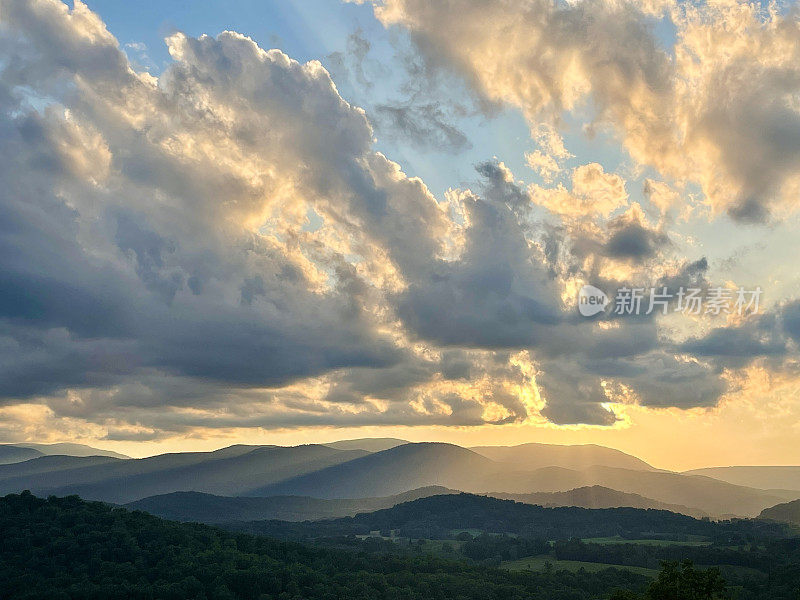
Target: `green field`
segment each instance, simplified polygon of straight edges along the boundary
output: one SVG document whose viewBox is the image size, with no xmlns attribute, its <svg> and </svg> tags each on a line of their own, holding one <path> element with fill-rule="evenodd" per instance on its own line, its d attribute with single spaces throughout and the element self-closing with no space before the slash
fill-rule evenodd
<svg viewBox="0 0 800 600">
<path fill-rule="evenodd" d="M 655 577 L 659 571 L 642 567 L 615 565 L 611 564 L 563 560 L 558 560 L 550 555 L 540 555 L 520 559 L 513 561 L 506 561 L 501 564 L 501 568 L 514 571 L 528 570 L 535 571 L 544 571 L 548 562 L 552 566 L 553 570 L 564 570 L 576 572 L 582 569 L 588 572 L 597 572 L 609 568 L 614 568 L 622 570 L 627 570 L 632 572 L 650 577 Z"/>
<path fill-rule="evenodd" d="M 450 534 L 454 537 L 463 532 L 468 533 L 474 537 L 480 536 L 486 532 L 480 529 L 454 529 L 450 530 Z"/>
<path fill-rule="evenodd" d="M 588 538 L 581 540 L 586 543 L 611 544 L 636 544 L 658 546 L 668 546 L 672 545 L 687 546 L 707 546 L 711 544 L 709 540 L 700 539 L 699 536 L 693 536 L 695 539 L 685 541 L 658 539 L 627 539 L 619 536 L 609 537 Z"/>
</svg>

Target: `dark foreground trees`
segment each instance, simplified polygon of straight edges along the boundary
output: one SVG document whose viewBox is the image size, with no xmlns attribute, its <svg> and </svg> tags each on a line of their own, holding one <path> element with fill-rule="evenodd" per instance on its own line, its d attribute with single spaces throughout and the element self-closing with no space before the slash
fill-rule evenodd
<svg viewBox="0 0 800 600">
<path fill-rule="evenodd" d="M 540 573 L 511 573 L 466 562 L 450 561 L 428 556 L 400 556 L 315 548 L 256 536 L 229 533 L 209 526 L 165 521 L 147 514 L 84 501 L 76 497 L 39 499 L 29 494 L 0 497 L 0 599 L 96 600 L 119 599 L 154 600 L 158 599 L 337 600 L 583 600 L 607 598 L 614 588 L 644 589 L 646 578 L 626 571 L 609 569 L 597 574 L 560 572 Z"/>
<path fill-rule="evenodd" d="M 227 531 L 204 525 L 166 521 L 148 514 L 81 500 L 77 497 L 39 499 L 27 493 L 0 498 L 0 599 L 121 600 L 195 599 L 290 600 L 648 600 L 715 600 L 730 597 L 740 600 L 797 600 L 800 596 L 800 538 L 768 540 L 753 548 L 759 565 L 768 557 L 769 568 L 763 571 L 749 567 L 726 567 L 729 595 L 716 569 L 698 568 L 687 562 L 666 562 L 655 581 L 623 569 L 605 569 L 597 572 L 557 570 L 509 572 L 480 563 L 504 557 L 505 552 L 536 553 L 550 547 L 540 540 L 493 536 L 462 537 L 461 542 L 476 559 L 448 560 L 415 552 L 395 553 L 381 547 L 371 551 L 317 547 Z M 708 558 L 721 557 L 714 547 L 708 549 Z"/>
<path fill-rule="evenodd" d="M 706 569 L 696 569 L 690 560 L 679 563 L 675 561 L 664 562 L 657 578 L 651 582 L 647 590 L 643 595 L 627 590 L 620 590 L 612 593 L 611 600 L 722 600 L 730 597 L 724 581 L 718 569 L 714 568 Z"/>
</svg>

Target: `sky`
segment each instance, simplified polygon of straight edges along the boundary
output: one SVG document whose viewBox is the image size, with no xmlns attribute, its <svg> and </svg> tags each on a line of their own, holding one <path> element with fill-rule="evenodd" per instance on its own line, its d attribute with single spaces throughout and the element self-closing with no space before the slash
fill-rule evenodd
<svg viewBox="0 0 800 600">
<path fill-rule="evenodd" d="M 357 437 L 387 437 L 463 444 L 592 443 L 615 447 L 669 470 L 732 464 L 800 464 L 800 280 L 797 269 L 800 192 L 800 13 L 794 3 L 591 0 L 410 0 L 225 2 L 4 0 L 0 10 L 0 441 L 84 442 L 139 457 L 165 451 L 208 450 L 235 443 L 310 443 Z M 580 301 L 599 293 L 600 309 L 587 317 Z M 689 290 L 700 304 L 683 301 Z"/>
</svg>

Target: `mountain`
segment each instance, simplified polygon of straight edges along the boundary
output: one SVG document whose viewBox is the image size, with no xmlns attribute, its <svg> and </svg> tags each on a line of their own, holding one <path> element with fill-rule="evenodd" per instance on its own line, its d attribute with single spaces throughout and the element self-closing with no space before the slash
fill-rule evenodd
<svg viewBox="0 0 800 600">
<path fill-rule="evenodd" d="M 363 513 L 351 518 L 338 519 L 338 523 L 360 525 L 371 530 L 413 529 L 434 528 L 447 530 L 472 529 L 497 533 L 523 534 L 529 537 L 543 537 L 547 539 L 568 539 L 572 537 L 599 537 L 627 532 L 643 532 L 678 533 L 699 532 L 713 527 L 705 527 L 690 517 L 664 511 L 650 511 L 630 508 L 588 509 L 572 507 L 549 508 L 473 494 L 453 494 L 428 497 L 370 513 Z"/>
<path fill-rule="evenodd" d="M 785 522 L 800 525 L 800 499 L 780 504 L 764 509 L 760 514 L 758 518 Z"/>
<path fill-rule="evenodd" d="M 126 504 L 129 508 L 143 510 L 161 517 L 181 521 L 193 521 L 207 523 L 222 523 L 232 521 L 278 520 L 289 521 L 319 520 L 350 516 L 392 507 L 398 504 L 431 496 L 458 493 L 450 488 L 431 486 L 387 497 L 340 499 L 322 499 L 305 496 L 228 497 L 195 492 L 177 492 L 149 497 Z M 538 492 L 527 494 L 513 494 L 498 492 L 486 494 L 491 497 L 547 507 L 557 507 L 570 506 L 595 509 L 626 507 L 646 509 L 665 510 L 698 518 L 709 517 L 707 513 L 686 506 L 664 503 L 635 494 L 628 494 L 600 486 L 591 486 L 560 492 Z"/>
<path fill-rule="evenodd" d="M 239 521 L 269 520 L 298 521 L 329 519 L 356 515 L 362 512 L 371 512 L 432 495 L 450 494 L 455 491 L 440 487 L 428 487 L 388 497 L 353 499 L 331 499 L 327 500 L 300 496 L 245 497 L 229 497 L 193 492 L 179 492 L 149 497 L 126 504 L 127 508 L 141 510 L 165 518 L 180 521 L 191 521 L 212 524 Z"/>
<path fill-rule="evenodd" d="M 276 520 L 291 521 L 317 520 L 338 518 L 389 508 L 402 503 L 436 495 L 453 494 L 456 490 L 433 486 L 386 497 L 347 499 L 321 499 L 303 496 L 237 497 L 220 496 L 196 492 L 177 492 L 149 497 L 125 504 L 129 508 L 142 510 L 164 518 L 180 521 L 192 521 L 212 524 L 234 521 Z M 571 506 L 587 508 L 606 508 L 629 507 L 647 509 L 666 510 L 699 518 L 708 517 L 703 511 L 679 505 L 663 503 L 635 494 L 628 494 L 599 486 L 590 486 L 564 492 L 520 494 L 495 493 L 487 494 L 491 497 L 547 507 Z"/>
<path fill-rule="evenodd" d="M 665 510 L 698 518 L 710 516 L 701 510 L 681 505 L 665 503 L 636 494 L 622 492 L 598 485 L 577 488 L 563 492 L 536 492 L 527 494 L 493 493 L 487 494 L 493 497 L 549 507 L 571 506 L 596 509 L 607 508 L 627 507 L 645 509 Z"/>
<path fill-rule="evenodd" d="M 363 450 L 369 452 L 378 452 L 409 443 L 408 441 L 394 438 L 359 438 L 361 439 L 343 440 L 323 444 L 329 447 L 341 450 Z"/>
<path fill-rule="evenodd" d="M 799 491 L 797 497 L 800 498 L 800 466 L 731 466 L 729 467 L 716 467 L 696 469 L 684 472 L 687 474 L 707 476 L 733 484 L 769 490 L 775 489 Z"/>
<path fill-rule="evenodd" d="M 43 495 L 79 494 L 83 497 L 122 504 L 147 497 L 191 490 L 221 496 L 305 496 L 321 499 L 382 498 L 432 486 L 483 494 L 493 493 L 520 494 L 568 492 L 577 488 L 600 486 L 625 494 L 635 494 L 689 514 L 756 516 L 766 507 L 797 498 L 797 492 L 759 489 L 737 485 L 704 476 L 655 470 L 627 454 L 597 446 L 574 446 L 523 445 L 518 447 L 478 448 L 487 455 L 448 443 L 409 443 L 374 452 L 358 446 L 377 448 L 399 440 L 380 440 L 373 446 L 362 440 L 346 440 L 341 445 L 354 449 L 340 449 L 318 444 L 291 447 L 236 445 L 214 451 L 165 454 L 141 459 L 119 459 L 108 457 L 86 457 L 44 456 L 0 467 L 0 494 L 30 490 Z M 547 460 L 568 464 L 602 461 L 635 465 L 633 469 L 599 465 L 577 468 L 558 466 L 535 467 Z M 571 504 L 613 501 L 578 497 L 575 492 L 572 499 L 562 500 Z M 612 502 L 637 503 L 642 499 L 621 498 Z"/>
<path fill-rule="evenodd" d="M 636 470 L 602 466 L 593 466 L 579 470 L 553 466 L 524 471 L 525 465 L 494 461 L 471 450 L 448 444 L 434 443 L 412 443 L 368 455 L 358 459 L 254 489 L 249 495 L 260 496 L 285 495 L 310 496 L 320 498 L 348 498 L 390 496 L 406 490 L 429 486 L 441 486 L 473 493 L 502 493 L 563 492 L 586 486 L 602 486 L 630 494 L 638 494 L 659 502 L 695 509 L 714 516 L 755 516 L 766 507 L 791 498 L 782 493 L 738 486 L 706 477 L 651 470 Z"/>
<path fill-rule="evenodd" d="M 41 444 L 25 442 L 12 444 L 0 444 L 0 465 L 16 463 L 43 456 L 56 455 L 79 457 L 98 456 L 111 457 L 121 459 L 125 459 L 130 457 L 111 451 L 94 448 L 83 444 L 67 443 Z"/>
<path fill-rule="evenodd" d="M 16 443 L 15 446 L 34 449 L 45 455 L 61 455 L 81 457 L 90 456 L 103 456 L 121 459 L 126 459 L 131 457 L 112 451 L 95 448 L 87 445 L 74 443 L 56 443 L 50 444 L 28 443 Z"/>
<path fill-rule="evenodd" d="M 556 466 L 571 469 L 582 469 L 593 466 L 603 466 L 635 470 L 653 471 L 655 469 L 643 460 L 615 449 L 592 444 L 580 445 L 561 445 L 534 443 L 528 443 L 515 446 L 482 446 L 469 448 L 479 454 L 498 462 L 512 464 L 518 469 L 530 470 L 545 467 Z"/>
<path fill-rule="evenodd" d="M 44 455 L 43 453 L 31 448 L 27 448 L 13 445 L 4 445 L 0 445 L 0 465 L 16 463 L 24 461 Z"/>
<path fill-rule="evenodd" d="M 0 480 L 0 493 L 10 493 L 28 489 L 41 495 L 63 495 L 76 494 L 88 499 L 119 503 L 124 503 L 150 496 L 178 491 L 197 491 L 225 495 L 237 495 L 249 493 L 252 488 L 318 470 L 364 456 L 365 452 L 360 450 L 342 451 L 319 445 L 306 445 L 294 447 L 266 446 L 234 446 L 211 452 L 165 454 L 141 459 L 116 460 L 103 464 L 65 468 L 61 470 L 35 473 L 26 472 Z M 41 457 L 33 461 L 41 461 L 50 457 Z"/>
<path fill-rule="evenodd" d="M 295 477 L 253 490 L 249 495 L 260 496 L 287 495 L 311 496 L 318 498 L 356 498 L 390 496 L 412 489 L 433 486 L 461 489 L 470 482 L 488 477 L 498 469 L 499 465 L 483 456 L 459 446 L 441 443 L 408 443 L 318 471 Z"/>
<path fill-rule="evenodd" d="M 465 530 L 524 537 L 528 539 L 557 540 L 619 536 L 626 539 L 668 539 L 678 541 L 686 540 L 688 536 L 700 536 L 725 540 L 746 538 L 750 535 L 757 535 L 761 538 L 786 536 L 787 526 L 752 520 L 715 521 L 695 519 L 685 515 L 660 510 L 627 508 L 589 509 L 574 507 L 545 507 L 489 497 L 463 493 L 436 495 L 396 505 L 390 508 L 343 518 L 310 522 L 258 521 L 224 523 L 226 529 L 286 539 L 300 540 L 341 539 L 347 536 L 366 535 L 377 530 L 383 535 L 393 534 L 401 538 L 451 539 Z"/>
<path fill-rule="evenodd" d="M 636 494 L 662 502 L 695 508 L 717 517 L 735 516 L 748 517 L 756 516 L 766 507 L 792 498 L 791 492 L 767 491 L 735 485 L 708 477 L 682 474 L 664 471 L 644 471 L 595 466 L 580 471 L 553 467 L 542 468 L 512 480 L 506 478 L 496 490 L 527 493 L 532 490 L 541 491 L 566 491 L 577 487 L 600 485 L 622 492 Z"/>
<path fill-rule="evenodd" d="M 97 456 L 81 457 L 53 455 L 49 456 L 43 456 L 12 464 L 0 465 L 0 481 L 6 481 L 39 475 L 55 473 L 69 470 L 108 464 L 120 460 L 112 457 Z M 0 489 L 4 489 L 1 483 Z"/>
</svg>

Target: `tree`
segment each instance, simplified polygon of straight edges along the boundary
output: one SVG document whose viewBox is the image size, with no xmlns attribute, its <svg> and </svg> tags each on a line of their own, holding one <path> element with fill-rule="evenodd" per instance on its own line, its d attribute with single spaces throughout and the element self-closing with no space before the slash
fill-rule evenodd
<svg viewBox="0 0 800 600">
<path fill-rule="evenodd" d="M 635 592 L 628 590 L 615 590 L 608 599 L 611 600 L 643 600 L 643 596 Z"/>
<path fill-rule="evenodd" d="M 645 596 L 649 600 L 716 600 L 728 598 L 725 582 L 718 569 L 712 568 L 705 570 L 695 569 L 691 561 L 686 560 L 680 563 L 676 561 L 666 561 L 662 563 L 662 568 L 656 580 L 651 583 Z"/>
</svg>

